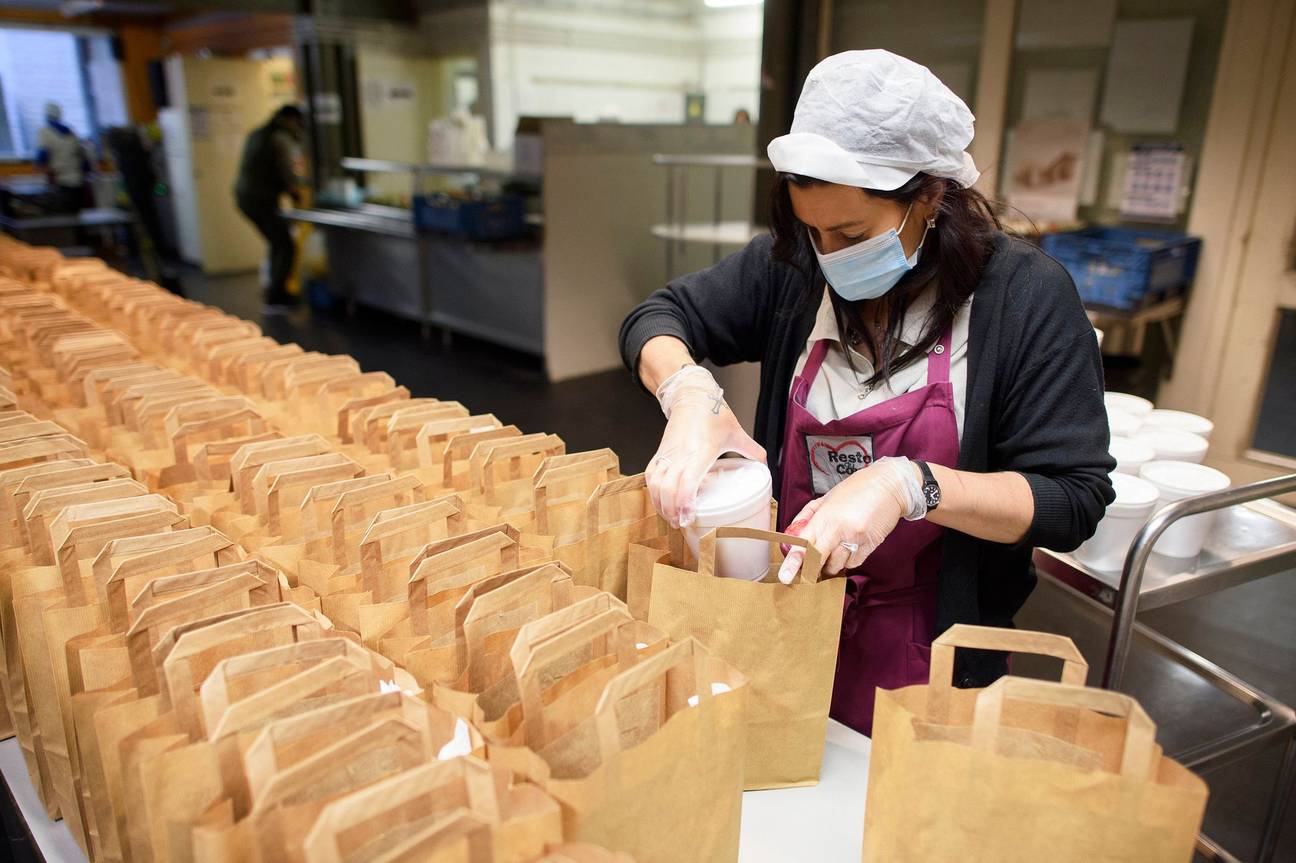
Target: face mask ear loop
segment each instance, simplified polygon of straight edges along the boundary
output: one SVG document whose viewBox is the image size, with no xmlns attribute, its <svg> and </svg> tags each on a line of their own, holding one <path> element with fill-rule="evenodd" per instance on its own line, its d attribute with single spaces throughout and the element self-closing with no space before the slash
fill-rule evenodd
<svg viewBox="0 0 1296 863">
<path fill-rule="evenodd" d="M 913 203 L 911 200 L 901 224 L 896 230 L 896 234 L 901 234 L 905 227 L 908 218 L 912 210 Z"/>
<path fill-rule="evenodd" d="M 928 217 L 924 230 L 919 243 L 915 249 L 915 254 L 923 247 L 927 234 L 935 225 L 936 217 L 933 215 Z"/>
</svg>

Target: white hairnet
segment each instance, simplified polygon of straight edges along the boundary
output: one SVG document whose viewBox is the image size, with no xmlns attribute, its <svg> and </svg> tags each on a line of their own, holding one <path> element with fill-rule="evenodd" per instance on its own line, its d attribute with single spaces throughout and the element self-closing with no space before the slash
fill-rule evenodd
<svg viewBox="0 0 1296 863">
<path fill-rule="evenodd" d="M 952 179 L 967 188 L 980 176 L 971 157 L 965 150 L 973 137 L 974 118 L 967 105 L 924 66 L 882 49 L 842 52 L 824 59 L 810 71 L 798 101 L 790 133 L 770 141 L 767 152 L 774 169 L 840 184 L 886 191 L 897 189 L 919 172 Z"/>
</svg>

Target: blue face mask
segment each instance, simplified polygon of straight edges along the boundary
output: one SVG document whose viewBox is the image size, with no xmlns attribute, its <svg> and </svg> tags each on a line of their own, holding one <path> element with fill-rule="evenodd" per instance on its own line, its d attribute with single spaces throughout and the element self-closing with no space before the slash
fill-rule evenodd
<svg viewBox="0 0 1296 863">
<path fill-rule="evenodd" d="M 901 277 L 915 266 L 927 231 L 912 255 L 906 259 L 899 234 L 904 228 L 912 208 L 911 203 L 900 226 L 830 254 L 821 254 L 812 239 L 811 244 L 826 280 L 837 294 L 849 302 L 880 298 L 898 283 Z"/>
</svg>

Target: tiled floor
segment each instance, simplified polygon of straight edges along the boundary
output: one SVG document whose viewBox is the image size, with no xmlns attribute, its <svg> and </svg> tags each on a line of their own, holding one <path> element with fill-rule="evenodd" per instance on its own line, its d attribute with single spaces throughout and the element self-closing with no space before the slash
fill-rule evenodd
<svg viewBox="0 0 1296 863">
<path fill-rule="evenodd" d="M 365 370 L 386 370 L 415 394 L 458 400 L 476 412 L 489 412 L 528 431 L 550 431 L 563 437 L 572 451 L 609 446 L 621 455 L 624 472 L 641 471 L 654 450 L 663 424 L 655 403 L 621 369 L 555 385 L 547 382 L 537 361 L 466 339 L 424 344 L 414 325 L 363 311 L 353 320 L 316 315 L 303 308 L 289 317 L 263 319 L 253 276 L 210 279 L 188 273 L 184 281 L 188 296 L 262 323 L 267 334 L 311 349 L 355 355 Z M 1147 624 L 1289 704 L 1296 704 L 1296 572 L 1290 572 L 1142 616 Z M 1201 740 L 1248 715 L 1199 681 L 1136 651 L 1130 666 L 1129 686 L 1161 724 L 1162 740 L 1171 749 Z M 1208 775 L 1212 793 L 1206 832 L 1243 860 L 1251 859 L 1275 774 L 1277 749 Z M 1105 618 L 1096 618 L 1056 589 L 1041 585 L 1019 617 L 1018 624 L 1071 634 L 1096 668 L 1105 650 Z M 1144 370 L 1127 366 L 1108 369 L 1110 386 L 1144 392 L 1155 385 Z M 1296 805 L 1289 807 L 1277 861 L 1296 861 Z"/>
</svg>

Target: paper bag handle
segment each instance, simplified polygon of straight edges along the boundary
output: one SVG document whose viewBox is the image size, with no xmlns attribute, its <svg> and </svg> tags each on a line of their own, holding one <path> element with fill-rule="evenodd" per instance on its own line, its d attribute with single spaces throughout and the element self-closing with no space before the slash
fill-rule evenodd
<svg viewBox="0 0 1296 863">
<path fill-rule="evenodd" d="M 1088 664 L 1071 639 L 1057 634 L 995 627 L 955 624 L 934 640 L 931 647 L 930 680 L 933 686 L 950 687 L 953 682 L 955 648 L 981 649 L 1048 656 L 1063 660 L 1061 683 L 1083 687 L 1087 676 Z"/>
<path fill-rule="evenodd" d="M 304 760 L 278 771 L 271 777 L 253 803 L 252 812 L 263 813 L 280 802 L 310 787 L 320 781 L 321 776 L 360 761 L 373 752 L 385 749 L 407 748 L 421 753 L 431 745 L 423 731 L 403 718 L 390 718 L 380 720 L 324 747 Z M 410 751 L 411 760 L 422 762 L 429 760 L 422 754 L 416 756 Z M 415 766 L 411 762 L 404 769 Z M 364 782 L 358 776 L 356 782 Z"/>
<path fill-rule="evenodd" d="M 343 859 L 337 840 L 340 834 L 406 805 L 420 797 L 437 795 L 452 786 L 462 785 L 469 807 L 456 809 L 434 823 L 439 826 L 446 824 L 460 813 L 469 818 L 474 826 L 497 824 L 503 818 L 499 797 L 500 785 L 508 780 L 500 775 L 501 771 L 471 755 L 443 761 L 434 761 L 396 775 L 330 803 L 321 813 L 305 842 L 305 857 L 308 863 L 342 863 Z"/>
<path fill-rule="evenodd" d="M 446 847 L 448 843 L 457 838 L 464 839 L 467 857 L 464 863 L 491 863 L 497 859 L 494 848 L 495 825 L 488 819 L 476 812 L 460 807 L 392 848 L 375 856 L 370 863 L 405 863 L 410 860 L 420 860 L 430 853 Z"/>
<path fill-rule="evenodd" d="M 407 594 L 410 606 L 410 614 L 415 634 L 426 634 L 429 625 L 427 602 L 431 595 L 430 576 L 452 569 L 462 568 L 470 561 L 496 551 L 501 559 L 500 572 L 519 568 L 520 535 L 514 526 L 502 523 L 490 527 L 430 544 L 412 562 Z"/>
<path fill-rule="evenodd" d="M 993 751 L 997 733 L 1000 728 L 1004 700 L 1008 699 L 1073 708 L 1086 709 L 1127 719 L 1119 771 L 1122 777 L 1141 782 L 1148 779 L 1154 763 L 1156 727 L 1138 702 L 1129 696 L 1119 692 L 1020 677 L 1004 676 L 977 695 L 972 728 L 972 746 L 985 751 Z"/>
<path fill-rule="evenodd" d="M 673 670 L 689 675 L 687 690 L 696 694 L 699 700 L 699 706 L 705 705 L 713 697 L 709 683 L 700 672 L 705 653 L 699 642 L 691 636 L 620 672 L 607 682 L 596 705 L 594 712 L 602 759 L 604 763 L 621 751 L 620 730 L 615 707 L 626 696 L 664 677 Z"/>
<path fill-rule="evenodd" d="M 635 475 L 613 479 L 601 484 L 591 493 L 586 506 L 586 537 L 593 537 L 604 529 L 603 519 L 605 506 L 610 500 L 625 494 L 636 492 L 646 493 L 646 475 L 642 473 Z"/>
<path fill-rule="evenodd" d="M 556 483 L 566 482 L 584 477 L 597 477 L 600 485 L 619 476 L 620 464 L 618 456 L 610 449 L 605 448 L 597 450 L 549 457 L 542 462 L 533 475 L 533 505 L 536 533 L 549 534 L 549 487 Z"/>
<path fill-rule="evenodd" d="M 769 530 L 735 526 L 721 526 L 707 532 L 699 539 L 699 575 L 715 576 L 716 545 L 717 539 L 743 539 L 760 540 L 773 544 L 785 544 L 806 550 L 797 574 L 802 583 L 816 584 L 822 576 L 822 558 L 820 552 L 804 538 Z M 813 574 L 807 578 L 807 573 Z"/>
<path fill-rule="evenodd" d="M 601 639 L 611 639 L 619 667 L 630 667 L 638 658 L 631 630 L 635 622 L 623 609 L 610 609 L 534 644 L 515 646 L 510 656 L 521 700 L 525 741 L 528 746 L 537 750 L 545 745 L 543 694 L 539 680 L 539 673 L 548 666 L 577 649 Z"/>
<path fill-rule="evenodd" d="M 444 450 L 441 460 L 442 474 L 442 485 L 447 488 L 453 485 L 455 465 L 464 459 L 468 459 L 479 443 L 503 439 L 524 437 L 518 427 L 513 424 L 481 431 L 466 431 L 446 438 Z M 435 467 L 435 465 L 421 465 L 425 467 Z M 431 459 L 430 448 L 427 457 Z"/>
</svg>

